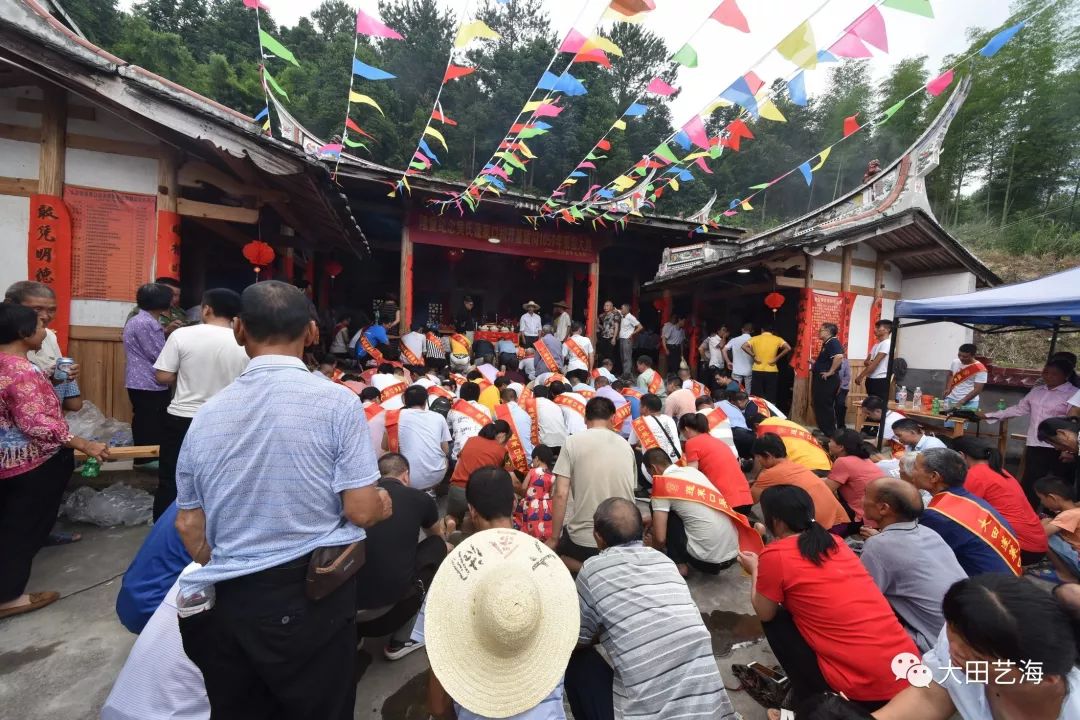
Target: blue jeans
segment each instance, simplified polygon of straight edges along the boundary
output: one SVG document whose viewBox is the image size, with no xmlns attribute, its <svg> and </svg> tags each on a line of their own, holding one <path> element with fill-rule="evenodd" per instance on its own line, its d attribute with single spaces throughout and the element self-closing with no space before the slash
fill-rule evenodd
<svg viewBox="0 0 1080 720">
<path fill-rule="evenodd" d="M 1075 549 L 1059 534 L 1049 536 L 1048 541 L 1049 549 L 1063 561 L 1075 575 L 1080 576 L 1080 556 Z"/>
</svg>

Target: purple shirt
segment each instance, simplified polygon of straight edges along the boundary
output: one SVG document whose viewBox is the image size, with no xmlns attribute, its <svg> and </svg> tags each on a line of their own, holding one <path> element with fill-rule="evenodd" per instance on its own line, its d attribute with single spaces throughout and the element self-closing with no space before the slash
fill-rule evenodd
<svg viewBox="0 0 1080 720">
<path fill-rule="evenodd" d="M 609 386 L 605 386 L 596 390 L 596 397 L 605 397 L 612 401 L 616 409 L 628 402 L 626 398 Z M 622 436 L 628 438 L 630 433 L 631 423 L 632 416 L 629 416 L 618 431 Z"/>
<path fill-rule="evenodd" d="M 161 385 L 156 382 L 153 366 L 165 343 L 164 331 L 158 319 L 145 310 L 141 310 L 127 322 L 123 330 L 123 341 L 127 358 L 125 377 L 125 387 L 129 389 L 153 391 L 167 390 L 167 386 Z"/>
</svg>

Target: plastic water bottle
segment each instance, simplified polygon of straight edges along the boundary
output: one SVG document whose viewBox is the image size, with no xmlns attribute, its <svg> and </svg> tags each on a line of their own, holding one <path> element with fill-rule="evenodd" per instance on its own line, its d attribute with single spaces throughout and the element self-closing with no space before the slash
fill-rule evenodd
<svg viewBox="0 0 1080 720">
<path fill-rule="evenodd" d="M 935 397 L 932 402 L 932 410 L 933 414 L 940 414 L 941 410 L 941 401 Z"/>
<path fill-rule="evenodd" d="M 912 409 L 922 409 L 922 398 L 923 394 L 920 387 L 917 386 L 914 391 L 912 397 Z"/>
<path fill-rule="evenodd" d="M 896 397 L 896 402 L 899 407 L 904 407 L 908 396 L 907 390 L 906 386 L 901 386 L 897 392 Z"/>
<path fill-rule="evenodd" d="M 85 478 L 97 478 L 100 474 L 100 462 L 94 457 L 88 457 L 84 463 L 80 473 L 81 476 Z"/>
<path fill-rule="evenodd" d="M 1006 402 L 1003 398 L 998 401 L 997 405 L 997 409 L 999 412 L 1005 410 L 1007 406 Z"/>
</svg>

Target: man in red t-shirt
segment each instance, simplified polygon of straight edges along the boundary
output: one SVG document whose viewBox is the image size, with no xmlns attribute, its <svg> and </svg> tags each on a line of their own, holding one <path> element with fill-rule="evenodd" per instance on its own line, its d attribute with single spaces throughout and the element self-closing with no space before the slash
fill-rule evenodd
<svg viewBox="0 0 1080 720">
<path fill-rule="evenodd" d="M 695 468 L 705 475 L 722 494 L 733 509 L 749 517 L 753 502 L 748 482 L 735 455 L 725 443 L 710 434 L 708 421 L 705 415 L 698 413 L 691 413 L 681 417 L 679 421 L 679 429 L 685 440 L 683 447 L 685 461 L 689 467 Z"/>
</svg>

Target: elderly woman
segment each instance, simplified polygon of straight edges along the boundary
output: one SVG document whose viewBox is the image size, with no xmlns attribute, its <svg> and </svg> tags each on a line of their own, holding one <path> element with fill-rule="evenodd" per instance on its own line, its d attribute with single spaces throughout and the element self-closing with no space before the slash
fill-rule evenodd
<svg viewBox="0 0 1080 720">
<path fill-rule="evenodd" d="M 171 397 L 170 388 L 157 382 L 154 365 L 165 343 L 165 333 L 161 324 L 161 316 L 168 312 L 173 301 L 173 292 L 169 285 L 150 283 L 139 287 L 136 297 L 138 312 L 128 320 L 123 330 L 123 340 L 126 356 L 125 386 L 133 409 L 132 430 L 134 446 L 160 445 L 166 413 Z M 136 460 L 135 465 L 150 465 L 156 461 Z"/>
<path fill-rule="evenodd" d="M 61 412 L 60 403 L 49 382 L 27 358 L 27 352 L 40 350 L 46 332 L 34 309 L 5 302 L 0 307 L 0 549 L 0 619 L 42 608 L 60 598 L 57 592 L 24 593 L 34 556 L 44 543 L 55 521 L 63 490 L 73 470 L 72 447 L 98 459 L 107 458 L 107 449 L 103 444 L 72 436 Z"/>
</svg>

